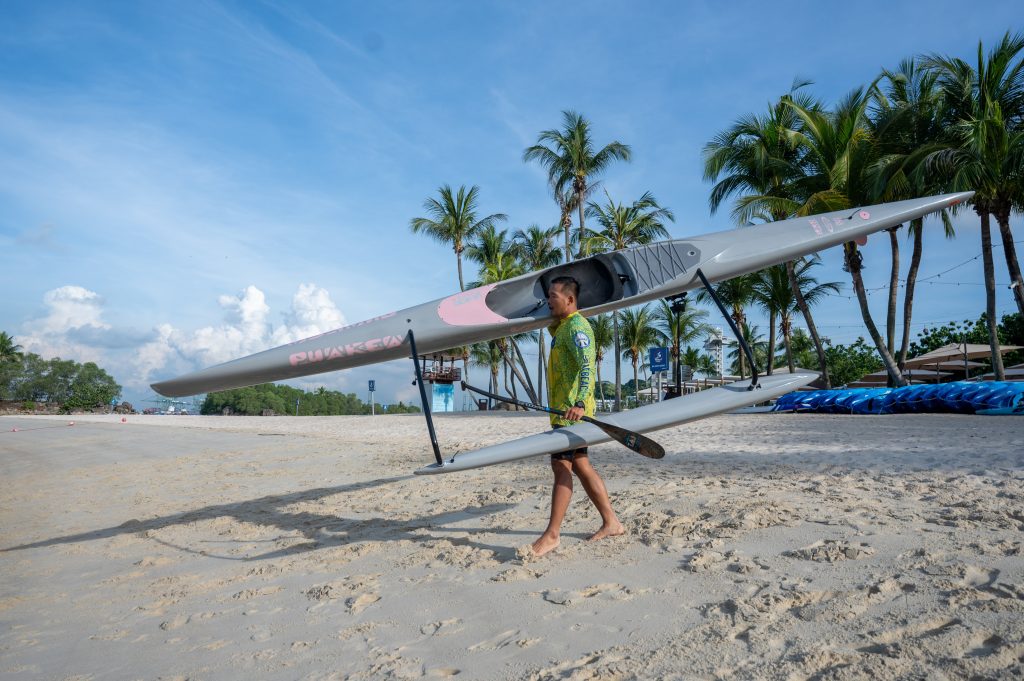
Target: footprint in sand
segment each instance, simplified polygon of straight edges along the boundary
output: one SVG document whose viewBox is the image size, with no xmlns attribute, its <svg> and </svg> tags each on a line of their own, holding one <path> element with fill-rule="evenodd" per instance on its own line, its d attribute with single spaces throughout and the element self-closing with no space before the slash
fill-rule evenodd
<svg viewBox="0 0 1024 681">
<path fill-rule="evenodd" d="M 420 630 L 423 635 L 430 636 L 442 636 L 461 631 L 462 620 L 457 618 L 454 618 L 431 623 L 421 626 Z"/>
<path fill-rule="evenodd" d="M 467 649 L 472 652 L 497 650 L 515 642 L 520 633 L 519 630 L 512 630 L 508 630 L 490 638 L 473 645 Z"/>
<path fill-rule="evenodd" d="M 563 590 L 551 590 L 543 592 L 542 597 L 547 602 L 559 605 L 572 606 L 589 599 L 597 597 L 607 600 L 627 600 L 632 598 L 636 595 L 649 590 L 643 590 L 635 591 L 616 583 L 606 583 L 586 587 L 582 589 L 569 591 Z"/>
</svg>

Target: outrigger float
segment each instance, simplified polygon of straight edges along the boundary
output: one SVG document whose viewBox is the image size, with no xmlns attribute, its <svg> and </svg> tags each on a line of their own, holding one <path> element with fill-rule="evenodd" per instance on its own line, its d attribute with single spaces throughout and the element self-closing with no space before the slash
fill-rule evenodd
<svg viewBox="0 0 1024 681">
<path fill-rule="evenodd" d="M 750 352 L 721 302 L 715 296 L 712 284 L 852 241 L 969 200 L 974 192 L 961 192 L 839 211 L 650 244 L 589 257 L 459 293 L 151 385 L 156 392 L 167 397 L 178 397 L 300 377 L 412 356 L 436 463 L 417 473 L 449 472 L 530 456 L 609 439 L 606 433 L 588 423 L 561 430 L 562 436 L 543 435 L 550 446 L 506 447 L 502 454 L 466 452 L 444 459 L 438 447 L 417 357 L 455 347 L 536 330 L 554 321 L 546 301 L 549 282 L 558 276 L 573 276 L 581 285 L 579 308 L 584 317 L 595 315 L 704 287 L 716 302 L 747 356 Z M 659 429 L 770 399 L 814 380 L 816 373 L 793 374 L 785 381 L 753 378 L 744 385 L 735 384 L 636 409 L 607 419 L 627 428 L 630 422 L 639 432 Z"/>
</svg>

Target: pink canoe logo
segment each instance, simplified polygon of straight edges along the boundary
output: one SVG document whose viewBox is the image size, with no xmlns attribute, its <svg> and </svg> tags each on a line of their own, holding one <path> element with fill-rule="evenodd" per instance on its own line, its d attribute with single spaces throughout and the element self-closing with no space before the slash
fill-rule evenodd
<svg viewBox="0 0 1024 681">
<path fill-rule="evenodd" d="M 862 220 L 866 220 L 870 218 L 870 214 L 867 210 L 863 210 L 859 212 L 859 216 Z"/>
<path fill-rule="evenodd" d="M 486 306 L 486 296 L 497 284 L 491 284 L 452 295 L 442 300 L 438 307 L 438 314 L 441 320 L 452 326 L 473 326 L 507 322 L 508 319 L 497 314 Z"/>
</svg>

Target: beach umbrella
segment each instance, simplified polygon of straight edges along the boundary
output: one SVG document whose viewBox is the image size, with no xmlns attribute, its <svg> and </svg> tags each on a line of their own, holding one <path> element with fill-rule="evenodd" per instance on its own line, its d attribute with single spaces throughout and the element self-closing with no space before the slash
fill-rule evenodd
<svg viewBox="0 0 1024 681">
<path fill-rule="evenodd" d="M 946 345 L 919 356 L 905 360 L 906 368 L 915 368 L 932 366 L 936 363 L 959 362 L 964 368 L 965 374 L 968 370 L 967 364 L 970 359 L 986 358 L 991 356 L 991 349 L 989 345 L 983 344 L 957 343 Z M 1022 348 L 1021 346 L 1005 345 L 998 348 L 1001 354 Z"/>
</svg>

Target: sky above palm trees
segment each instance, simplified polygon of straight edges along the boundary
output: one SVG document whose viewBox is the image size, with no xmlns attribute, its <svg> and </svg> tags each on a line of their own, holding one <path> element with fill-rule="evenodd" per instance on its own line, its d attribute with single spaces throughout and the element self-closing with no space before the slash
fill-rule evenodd
<svg viewBox="0 0 1024 681">
<path fill-rule="evenodd" d="M 923 10 L 918 2 L 778 3 L 767 12 L 763 3 L 516 3 L 65 2 L 5 3 L 0 24 L 0 265 L 5 287 L 0 324 L 27 351 L 102 364 L 133 399 L 146 399 L 149 382 L 455 292 L 459 284 L 450 248 L 409 233 L 409 219 L 422 214 L 423 201 L 444 184 L 480 187 L 479 214 L 506 213 L 510 233 L 533 224 L 554 227 L 560 218 L 542 167 L 522 161 L 522 153 L 569 108 L 587 116 L 597 145 L 619 140 L 631 146 L 633 162 L 615 164 L 599 179 L 615 201 L 628 204 L 650 190 L 677 218 L 666 227 L 675 238 L 733 227 L 727 210 L 710 216 L 701 147 L 741 115 L 762 111 L 799 77 L 815 82 L 807 89 L 829 104 L 916 53 L 940 53 L 972 59 L 980 39 L 989 47 L 1008 30 L 1020 30 L 1019 2 L 986 2 L 977 7 L 941 0 Z M 978 317 L 984 303 L 977 219 L 957 217 L 958 240 L 946 242 L 937 220 L 926 224 L 925 251 L 915 308 L 916 325 Z M 298 384 L 365 393 L 367 378 L 377 379 L 377 401 L 414 398 L 405 363 L 319 376 Z M 816 310 L 821 333 L 836 342 L 849 342 L 865 332 L 848 286 Z M 887 245 L 879 238 L 865 248 L 865 284 L 871 289 L 887 283 Z M 845 281 L 839 250 L 823 254 L 822 281 Z M 998 311 L 1012 312 L 1010 293 L 999 285 Z M 884 290 L 870 303 L 884 311 Z M 997 285 L 1008 278 L 997 265 Z"/>
</svg>

